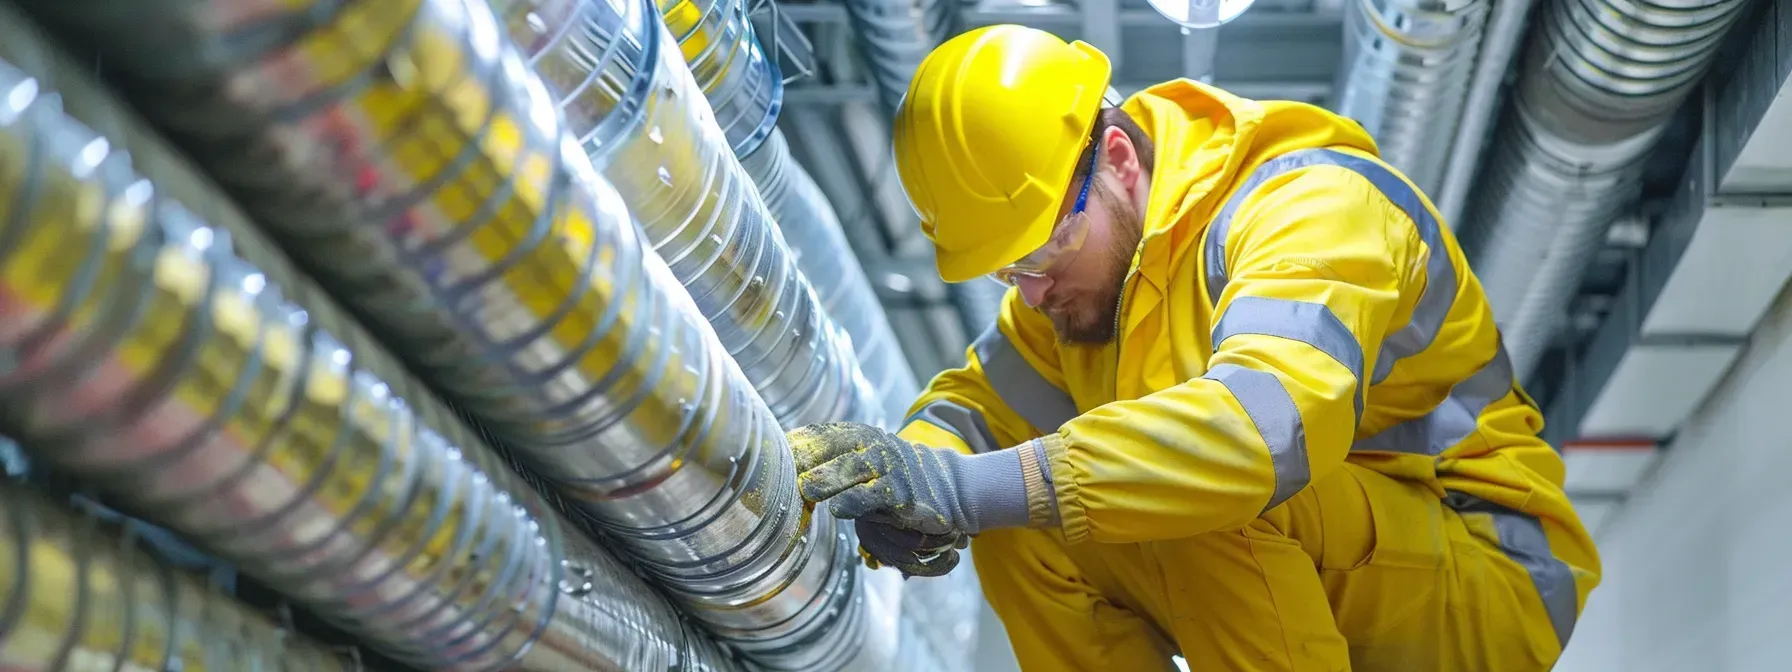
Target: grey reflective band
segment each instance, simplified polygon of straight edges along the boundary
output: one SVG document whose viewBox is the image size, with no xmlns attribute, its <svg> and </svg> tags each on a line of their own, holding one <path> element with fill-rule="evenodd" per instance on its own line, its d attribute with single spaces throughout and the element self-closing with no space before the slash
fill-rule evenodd
<svg viewBox="0 0 1792 672">
<path fill-rule="evenodd" d="M 1041 433 L 1054 432 L 1079 414 L 1074 402 L 1067 393 L 1050 383 L 1024 359 L 996 324 L 992 324 L 972 345 L 986 379 L 1005 404 Z"/>
<path fill-rule="evenodd" d="M 1274 492 L 1263 510 L 1267 511 L 1279 505 L 1308 485 L 1311 480 L 1303 422 L 1298 407 L 1275 374 L 1224 363 L 1209 370 L 1202 378 L 1219 382 L 1228 389 L 1243 408 L 1268 448 L 1274 469 L 1276 484 Z"/>
<path fill-rule="evenodd" d="M 1213 350 L 1217 353 L 1222 343 L 1234 336 L 1247 334 L 1266 335 L 1304 343 L 1325 353 L 1350 371 L 1355 376 L 1356 386 L 1352 391 L 1356 420 L 1360 422 L 1364 401 L 1364 361 L 1361 347 L 1356 338 L 1327 305 L 1317 303 L 1250 296 L 1234 298 L 1217 322 L 1212 335 Z"/>
<path fill-rule="evenodd" d="M 903 425 L 919 420 L 951 433 L 968 445 L 975 454 L 989 452 L 1001 449 L 982 414 L 964 406 L 950 401 L 938 400 L 928 403 L 904 421 Z"/>
<path fill-rule="evenodd" d="M 1217 306 L 1228 279 L 1225 254 L 1227 238 L 1233 217 L 1251 193 L 1265 181 L 1293 170 L 1314 166 L 1335 166 L 1355 172 L 1371 182 L 1389 201 L 1404 212 L 1414 223 L 1427 249 L 1427 284 L 1407 324 L 1384 338 L 1371 384 L 1384 381 L 1397 361 L 1425 351 L 1437 336 L 1451 309 L 1459 285 L 1458 276 L 1443 244 L 1441 227 L 1416 190 L 1383 165 L 1371 160 L 1328 149 L 1304 149 L 1279 156 L 1260 165 L 1233 194 L 1210 225 L 1205 244 L 1205 276 L 1210 301 Z"/>
<path fill-rule="evenodd" d="M 1494 358 L 1474 374 L 1452 387 L 1449 395 L 1440 405 L 1424 416 L 1394 425 L 1372 436 L 1359 440 L 1353 444 L 1352 451 L 1381 451 L 1436 456 L 1461 442 L 1477 429 L 1480 414 L 1490 405 L 1510 393 L 1514 383 L 1514 373 L 1509 357 L 1502 345 L 1497 350 Z"/>
<path fill-rule="evenodd" d="M 1540 521 L 1533 516 L 1453 490 L 1446 495 L 1445 503 L 1460 513 L 1481 513 L 1489 515 L 1492 519 L 1501 549 L 1506 556 L 1524 569 L 1530 577 L 1549 617 L 1560 646 L 1566 648 L 1576 624 L 1579 610 L 1578 591 L 1572 570 L 1567 564 L 1554 556 Z"/>
</svg>

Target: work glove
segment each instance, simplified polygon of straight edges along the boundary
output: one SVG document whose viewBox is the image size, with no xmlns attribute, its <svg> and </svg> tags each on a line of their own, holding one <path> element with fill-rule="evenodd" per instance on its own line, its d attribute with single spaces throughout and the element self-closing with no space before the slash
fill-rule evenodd
<svg viewBox="0 0 1792 672">
<path fill-rule="evenodd" d="M 799 474 L 799 489 L 806 502 L 828 502 L 830 512 L 839 519 L 860 519 L 931 537 L 966 536 L 997 528 L 1026 526 L 1046 522 L 1042 506 L 1029 507 L 1029 484 L 1036 485 L 1033 502 L 1049 501 L 1043 473 L 1043 450 L 1032 444 L 976 455 L 913 444 L 877 427 L 854 423 L 826 423 L 799 428 L 788 435 Z M 913 575 L 938 576 L 956 564 L 956 556 L 946 561 L 921 562 L 927 549 L 894 541 L 874 540 L 877 548 L 862 543 L 866 551 L 885 564 L 914 567 Z"/>
<path fill-rule="evenodd" d="M 860 544 L 860 553 L 867 567 L 875 570 L 886 565 L 895 568 L 906 578 L 910 576 L 939 576 L 950 572 L 961 559 L 958 551 L 966 548 L 970 539 L 965 535 L 929 535 L 863 519 L 853 521 Z"/>
</svg>

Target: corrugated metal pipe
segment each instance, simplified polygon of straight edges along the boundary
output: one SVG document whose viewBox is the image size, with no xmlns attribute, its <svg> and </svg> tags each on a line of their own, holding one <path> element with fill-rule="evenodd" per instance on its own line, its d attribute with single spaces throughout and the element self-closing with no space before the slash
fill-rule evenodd
<svg viewBox="0 0 1792 672">
<path fill-rule="evenodd" d="M 71 509 L 26 486 L 0 479 L 0 669 L 16 672 L 55 672 L 68 670 L 274 670 L 317 672 L 352 672 L 363 669 L 355 660 L 282 628 L 219 591 L 181 573 L 140 550 L 129 537 Z"/>
<path fill-rule="evenodd" d="M 868 648 L 862 578 L 848 529 L 801 507 L 781 427 L 662 265 L 627 260 L 656 257 L 632 235 L 627 214 L 584 170 L 586 159 L 563 154 L 553 95 L 510 48 L 487 7 L 451 0 L 356 2 L 329 14 L 274 17 L 290 25 L 233 39 L 229 10 L 248 6 L 219 0 L 180 12 L 100 1 L 44 0 L 68 26 L 111 50 L 110 61 L 135 69 L 135 98 L 261 214 L 293 252 L 309 260 L 434 385 L 490 429 L 611 535 L 699 621 L 765 666 L 787 669 L 827 669 Z M 658 144 L 687 149 L 717 130 L 687 71 L 649 4 L 578 2 L 573 16 L 505 15 L 510 24 L 557 26 L 533 65 L 537 71 L 592 74 L 590 91 L 633 92 L 611 112 L 598 92 L 563 107 L 586 147 L 645 153 Z M 637 192 L 658 173 L 693 177 L 665 196 L 688 197 L 721 167 L 725 199 L 703 201 L 741 207 L 752 192 L 725 145 L 703 163 L 633 164 Z M 774 230 L 764 225 L 731 230 L 750 239 L 726 250 L 749 260 L 773 257 Z M 777 310 L 807 310 L 806 324 L 824 322 L 784 256 L 772 283 L 804 298 Z M 212 36 L 194 43 L 234 47 L 198 57 L 157 38 L 180 32 Z M 741 292 L 764 285 L 715 263 L 715 279 Z M 182 73 L 156 69 L 179 61 L 211 66 Z M 706 213 L 736 223 L 740 209 Z"/>
<path fill-rule="evenodd" d="M 1422 190 L 1432 193 L 1441 182 L 1450 146 L 1446 139 L 1453 137 L 1469 88 L 1491 0 L 1353 0 L 1344 6 L 1346 32 L 1344 62 L 1337 75 L 1335 110 L 1360 122 L 1376 140 L 1382 157 L 1408 175 Z"/>
<path fill-rule="evenodd" d="M 755 152 L 742 160 L 768 206 L 777 215 L 782 232 L 806 277 L 826 279 L 815 287 L 823 307 L 851 337 L 864 374 L 875 389 L 881 405 L 878 423 L 890 428 L 902 422 L 919 393 L 919 383 L 894 334 L 877 293 L 850 246 L 835 211 L 812 177 L 791 157 L 787 139 L 778 130 Z"/>
<path fill-rule="evenodd" d="M 858 367 L 850 339 L 824 311 L 724 134 L 681 52 L 648 0 L 559 0 L 549 17 L 544 7 L 507 0 L 496 4 L 517 43 L 531 45 L 524 54 L 585 142 L 586 150 L 630 205 L 654 248 L 667 262 L 784 428 L 831 420 L 874 420 L 879 411 L 874 391 Z M 698 38 L 725 38 L 724 27 L 699 22 L 691 29 Z M 713 47 L 727 40 L 685 48 L 697 54 L 737 54 L 743 50 Z M 539 24 L 555 36 L 541 40 L 528 33 Z M 696 5 L 683 5 L 702 16 L 723 16 Z M 749 106 L 730 99 L 728 107 L 745 111 Z"/>
<path fill-rule="evenodd" d="M 678 43 L 698 85 L 713 108 L 734 153 L 754 182 L 803 275 L 809 278 L 826 314 L 842 327 L 850 339 L 862 370 L 882 405 L 882 411 L 865 419 L 887 424 L 900 422 L 919 391 L 915 376 L 897 342 L 876 293 L 845 238 L 834 208 L 801 165 L 790 158 L 787 140 L 775 124 L 782 107 L 783 81 L 775 60 L 765 53 L 749 19 L 745 0 L 659 0 L 662 17 Z"/>
<path fill-rule="evenodd" d="M 1467 95 L 1449 147 L 1449 155 L 1439 187 L 1429 193 L 1446 224 L 1453 227 L 1461 222 L 1493 123 L 1501 109 L 1501 96 L 1507 74 L 1523 40 L 1535 0 L 1491 0 L 1493 6 L 1475 61 Z"/>
<path fill-rule="evenodd" d="M 953 0 L 844 0 L 850 23 L 860 37 L 859 46 L 868 74 L 887 116 L 894 115 L 918 66 L 930 51 L 947 37 L 954 23 L 960 3 Z"/>
<path fill-rule="evenodd" d="M 378 345 L 262 241 L 242 214 L 72 67 L 21 46 L 35 40 L 16 19 L 0 18 L 0 50 L 50 80 L 103 136 L 65 115 L 41 82 L 6 69 L 0 100 L 0 190 L 15 196 L 0 223 L 0 355 L 13 364 L 0 379 L 0 427 L 44 464 L 98 486 L 112 504 L 179 533 L 391 657 L 431 670 L 726 670 L 734 666 L 666 601 L 619 562 L 591 546 Z M 538 133 L 487 146 L 516 165 L 539 159 L 541 170 L 518 169 L 506 188 L 545 197 L 541 211 L 556 233 L 530 254 L 605 259 L 604 272 L 642 278 L 666 272 L 642 247 L 618 197 L 595 176 L 575 142 L 541 147 L 539 132 L 555 130 L 552 113 L 531 117 L 511 98 L 490 97 L 493 124 Z M 412 60 L 415 90 L 374 83 L 359 92 L 448 105 L 437 86 L 467 83 L 431 67 L 464 52 L 428 52 L 458 43 L 472 19 L 443 1 L 420 13 L 405 35 L 423 49 L 383 52 L 387 65 Z M 492 221 L 434 249 L 441 273 L 467 270 L 479 244 L 508 234 Z M 648 315 L 677 315 L 675 295 L 634 284 L 613 286 Z M 343 107 L 326 107 L 341 128 L 375 121 Z M 338 18 L 360 17 L 394 3 L 364 2 Z M 344 56 L 352 42 L 307 42 Z M 303 81 L 288 81 L 293 96 L 315 91 Z M 529 274 L 544 278 L 552 268 L 536 265 Z M 523 71 L 512 54 L 507 71 Z"/>
<path fill-rule="evenodd" d="M 1549 347 L 1610 224 L 1638 195 L 1641 170 L 1651 148 L 1679 105 L 1699 83 L 1729 27 L 1749 0 L 1695 0 L 1659 4 L 1634 0 L 1546 0 L 1527 44 L 1518 81 L 1480 177 L 1462 236 L 1464 248 L 1491 301 L 1519 376 L 1528 376 Z"/>
</svg>

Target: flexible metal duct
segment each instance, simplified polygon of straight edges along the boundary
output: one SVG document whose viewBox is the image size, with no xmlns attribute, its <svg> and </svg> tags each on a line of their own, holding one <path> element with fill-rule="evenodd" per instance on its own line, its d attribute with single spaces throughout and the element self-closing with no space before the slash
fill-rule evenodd
<svg viewBox="0 0 1792 672">
<path fill-rule="evenodd" d="M 850 340 L 823 310 L 725 136 L 676 44 L 645 0 L 538 0 L 538 5 L 504 0 L 495 4 L 511 27 L 544 25 L 553 38 L 513 33 L 531 64 L 585 142 L 588 152 L 629 204 L 655 249 L 668 263 L 779 421 L 787 428 L 831 420 L 871 420 L 879 412 L 874 392 L 857 365 Z M 710 19 L 692 25 L 696 35 L 683 50 L 698 54 L 758 53 L 757 49 L 729 48 L 747 24 L 730 29 L 725 17 L 745 15 L 739 3 L 717 3 L 732 10 L 720 12 L 707 5 L 679 5 Z M 708 58 L 704 71 L 727 74 L 727 64 Z M 754 76 L 724 77 L 723 81 L 776 79 L 762 72 Z M 747 110 L 739 96 L 729 96 L 730 108 Z"/>
<path fill-rule="evenodd" d="M 1470 84 L 1490 0 L 1355 0 L 1344 7 L 1346 32 L 1344 62 L 1337 75 L 1335 110 L 1360 122 L 1376 140 L 1381 156 L 1430 194 L 1442 182 L 1444 166 Z"/>
<path fill-rule="evenodd" d="M 790 158 L 787 142 L 775 125 L 782 104 L 783 82 L 774 58 L 768 58 L 754 32 L 744 0 L 659 0 L 663 20 L 674 35 L 698 85 L 715 111 L 734 153 L 752 179 L 804 277 L 823 281 L 813 287 L 826 313 L 842 327 L 852 342 L 863 372 L 882 404 L 883 410 L 863 418 L 887 424 L 901 421 L 919 388 L 868 279 L 846 241 L 833 207 L 800 164 Z"/>
<path fill-rule="evenodd" d="M 22 485 L 0 480 L 0 668 L 12 672 L 53 672 L 63 670 L 279 670 L 320 672 L 361 670 L 356 662 L 294 633 L 288 633 L 218 590 L 206 587 L 136 549 L 131 539 Z"/>
<path fill-rule="evenodd" d="M 1500 95 L 1504 87 L 1505 79 L 1525 35 L 1535 0 L 1491 0 L 1493 5 L 1484 35 L 1476 55 L 1468 93 L 1452 140 L 1443 177 L 1436 190 L 1429 193 L 1446 224 L 1453 227 L 1461 223 L 1474 178 L 1477 173 L 1493 122 L 1502 108 Z"/>
<path fill-rule="evenodd" d="M 14 195 L 0 224 L 0 356 L 14 363 L 0 378 L 0 424 L 39 460 L 97 485 L 130 512 L 165 525 L 389 655 L 430 670 L 722 670 L 732 665 L 629 570 L 573 533 L 519 478 L 351 321 L 266 246 L 233 207 L 68 66 L 46 67 L 47 52 L 19 54 L 30 37 L 15 20 L 1 20 L 0 50 L 46 74 L 108 134 L 102 138 L 60 112 L 57 100 L 10 67 L 0 74 L 0 192 Z M 562 167 L 518 174 L 511 187 L 545 196 L 558 232 L 559 254 L 606 255 L 616 272 L 647 276 L 665 269 L 641 248 L 618 197 L 592 174 L 579 148 L 568 139 L 554 155 Z M 466 15 L 425 10 L 407 35 L 438 46 L 468 23 Z M 498 122 L 526 129 L 531 120 L 500 98 Z M 672 303 L 665 293 L 634 288 L 644 311 Z M 417 82 L 452 82 L 420 68 Z M 219 229 L 205 224 L 182 204 L 192 205 Z M 345 13 L 392 5 L 370 1 Z M 474 231 L 476 241 L 501 231 Z M 580 186 L 551 192 L 550 183 Z M 385 53 L 392 64 L 408 54 Z"/>
<path fill-rule="evenodd" d="M 781 131 L 775 131 L 766 143 L 742 161 L 769 207 L 778 217 L 779 225 L 805 276 L 827 279 L 815 287 L 823 308 L 834 317 L 851 338 L 862 369 L 882 404 L 877 423 L 890 427 L 902 422 L 919 393 L 918 381 L 892 330 L 878 295 L 850 246 L 835 211 L 812 177 L 791 156 L 787 141 Z"/>
<path fill-rule="evenodd" d="M 1651 147 L 1685 97 L 1697 86 L 1730 24 L 1738 17 L 1748 0 L 1684 0 L 1662 3 L 1627 0 L 1547 0 L 1527 45 L 1521 74 L 1479 183 L 1461 240 L 1490 299 L 1518 374 L 1527 377 L 1547 350 L 1608 227 L 1637 195 L 1642 168 Z"/>
<path fill-rule="evenodd" d="M 953 0 L 844 0 L 850 23 L 860 37 L 860 51 L 872 82 L 887 116 L 894 115 L 918 66 L 930 51 L 949 35 L 960 3 Z"/>
<path fill-rule="evenodd" d="M 736 156 L 743 158 L 754 153 L 776 130 L 776 122 L 783 98 L 783 80 L 774 55 L 766 54 L 748 19 L 749 8 L 745 0 L 657 0 L 659 10 L 698 86 L 713 109 L 718 124 Z"/>
<path fill-rule="evenodd" d="M 292 251 L 313 260 L 416 366 L 606 529 L 698 619 L 767 666 L 806 670 L 832 667 L 861 648 L 864 593 L 848 530 L 802 508 L 782 430 L 690 303 L 665 273 L 636 239 L 621 203 L 599 199 L 600 210 L 582 208 L 603 191 L 584 159 L 559 152 L 554 100 L 505 43 L 488 8 L 450 0 L 355 3 L 307 30 L 283 31 L 288 44 L 212 38 L 209 42 L 253 47 L 255 51 L 215 54 L 218 72 L 138 80 L 137 99 L 274 222 Z M 689 147 L 694 134 L 716 130 L 675 51 L 658 49 L 668 35 L 646 3 L 579 2 L 579 21 L 543 22 L 617 54 L 633 48 L 654 61 L 615 57 L 604 74 L 637 73 L 642 77 L 594 78 L 593 89 L 621 83 L 652 94 L 651 119 L 671 118 L 623 144 L 603 141 L 641 122 L 643 97 L 613 114 L 572 103 L 564 108 L 590 145 L 644 151 L 654 143 Z M 143 28 L 207 17 L 240 4 L 198 5 L 214 14 L 147 10 L 112 3 L 47 1 L 74 28 L 105 43 L 122 64 L 206 61 L 161 45 L 161 53 L 141 53 Z M 568 46 L 543 49 L 534 65 L 541 72 L 590 65 L 558 61 L 592 53 Z M 802 292 L 814 317 L 814 296 L 794 281 L 786 258 L 777 280 Z M 748 259 L 773 256 L 761 225 Z M 738 206 L 752 185 L 736 178 L 724 184 Z"/>
</svg>

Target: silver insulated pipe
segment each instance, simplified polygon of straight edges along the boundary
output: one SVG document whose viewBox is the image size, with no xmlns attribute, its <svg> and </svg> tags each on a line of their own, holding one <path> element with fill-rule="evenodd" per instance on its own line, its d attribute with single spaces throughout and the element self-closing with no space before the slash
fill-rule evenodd
<svg viewBox="0 0 1792 672">
<path fill-rule="evenodd" d="M 142 552 L 130 536 L 87 515 L 81 515 L 26 486 L 0 479 L 0 668 L 9 672 L 55 672 L 68 670 L 278 670 L 294 672 L 355 672 L 361 668 L 353 659 L 282 628 L 219 591 Z"/>
<path fill-rule="evenodd" d="M 1442 181 L 1444 167 L 1469 88 L 1491 0 L 1352 0 L 1344 5 L 1346 32 L 1344 62 L 1337 75 L 1335 110 L 1360 122 L 1376 140 L 1382 158 L 1401 170 L 1423 190 L 1433 194 Z"/>
<path fill-rule="evenodd" d="M 790 428 L 828 420 L 872 420 L 878 412 L 874 391 L 858 367 L 850 339 L 824 311 L 741 164 L 684 59 L 686 51 L 701 55 L 740 53 L 723 45 L 729 37 L 716 12 L 685 3 L 702 21 L 679 27 L 696 36 L 678 45 L 648 0 L 501 0 L 494 4 L 526 57 L 585 144 L 594 161 L 625 198 L 654 248 L 667 262 L 783 427 Z M 735 98 L 728 107 L 747 108 Z"/>
<path fill-rule="evenodd" d="M 228 8 L 243 14 L 245 3 L 195 2 L 184 13 L 93 0 L 43 2 L 64 24 L 113 50 L 110 60 L 135 69 L 134 98 L 260 214 L 293 253 L 310 261 L 430 382 L 490 429 L 612 537 L 696 619 L 770 668 L 827 669 L 861 649 L 864 595 L 848 529 L 801 507 L 783 431 L 691 303 L 644 244 L 618 200 L 561 144 L 554 98 L 506 42 L 487 6 L 453 0 L 361 2 L 327 12 L 261 18 L 271 29 L 231 37 Z M 579 2 L 577 19 L 507 14 L 513 25 L 560 26 L 533 63 L 537 71 L 594 73 L 585 103 L 633 91 L 615 112 L 576 103 L 562 106 L 588 147 L 639 125 L 650 92 L 655 116 L 707 109 L 675 51 L 657 49 L 670 38 L 646 3 Z M 622 149 L 691 142 L 692 133 L 715 125 L 652 125 Z M 607 48 L 610 69 L 593 69 L 591 47 Z M 178 48 L 187 43 L 221 48 L 196 54 Z M 768 256 L 761 236 L 747 258 Z M 734 179 L 731 194 L 750 193 L 751 185 Z"/>
<path fill-rule="evenodd" d="M 660 0 L 659 9 L 728 140 L 777 225 L 802 274 L 811 281 L 825 313 L 834 319 L 849 337 L 862 370 L 883 407 L 876 413 L 862 414 L 862 419 L 887 425 L 901 420 L 920 390 L 872 286 L 846 240 L 833 207 L 801 165 L 790 157 L 787 141 L 775 126 L 782 105 L 783 81 L 774 59 L 765 54 L 749 19 L 744 0 Z"/>
<path fill-rule="evenodd" d="M 393 657 L 431 670 L 726 670 L 733 665 L 626 567 L 587 543 L 390 356 L 267 245 L 230 203 L 73 67 L 61 63 L 0 6 L 0 50 L 44 79 L 0 70 L 0 188 L 10 195 L 0 231 L 0 357 L 15 363 L 0 378 L 0 430 L 17 439 L 33 458 L 100 487 L 111 503 L 174 531 Z M 493 123 L 520 130 L 547 122 L 504 157 L 545 162 L 541 172 L 520 171 L 509 186 L 547 198 L 544 219 L 588 235 L 563 246 L 640 277 L 665 270 L 642 249 L 615 193 L 602 185 L 570 139 L 552 150 L 535 143 L 553 115 L 530 117 L 510 99 L 488 97 Z M 418 87 L 465 83 L 427 68 L 431 58 L 452 62 L 437 49 L 460 42 L 470 17 L 431 5 L 404 32 L 413 43 L 381 54 L 383 63 L 412 62 Z M 343 11 L 363 30 L 384 2 L 365 2 Z M 503 231 L 493 226 L 441 251 L 450 258 Z M 47 87 L 56 86 L 100 135 L 65 114 Z M 633 300 L 658 315 L 672 300 L 644 289 Z M 324 107 L 343 128 L 365 128 L 348 107 Z M 363 96 L 406 95 L 389 84 L 360 90 Z M 419 88 L 411 98 L 446 103 L 438 89 Z M 312 89 L 292 80 L 284 91 L 303 96 Z M 307 41 L 306 48 L 343 47 L 343 43 Z M 126 19 L 115 14 L 83 12 L 82 17 Z M 194 111 L 214 101 L 193 97 Z"/>
<path fill-rule="evenodd" d="M 952 0 L 843 0 L 851 25 L 860 37 L 860 49 L 870 80 L 887 115 L 893 115 L 904 96 L 918 66 L 931 50 L 948 36 L 961 3 Z"/>
<path fill-rule="evenodd" d="M 1462 233 L 1463 246 L 1490 299 L 1518 374 L 1528 377 L 1550 345 L 1609 226 L 1636 197 L 1645 158 L 1672 115 L 1704 75 L 1726 31 L 1749 0 L 1679 0 L 1658 3 L 1635 0 L 1545 0 L 1526 46 L 1520 76 L 1480 177 Z"/>
<path fill-rule="evenodd" d="M 901 423 L 920 392 L 918 381 L 892 329 L 875 289 L 851 248 L 833 208 L 812 177 L 792 157 L 783 132 L 775 131 L 768 140 L 743 162 L 769 208 L 776 214 L 784 237 L 788 240 L 799 267 L 807 277 L 827 279 L 815 288 L 825 312 L 833 316 L 851 338 L 865 376 L 873 386 L 881 406 L 876 423 L 892 428 Z"/>
</svg>

